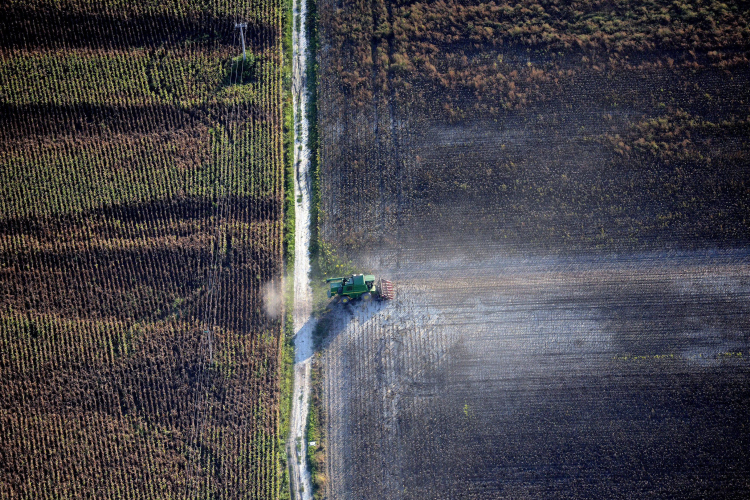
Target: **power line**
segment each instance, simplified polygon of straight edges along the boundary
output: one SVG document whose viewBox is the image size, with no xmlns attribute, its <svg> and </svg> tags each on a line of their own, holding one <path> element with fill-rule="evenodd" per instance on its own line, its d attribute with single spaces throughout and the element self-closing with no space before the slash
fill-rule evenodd
<svg viewBox="0 0 750 500">
<path fill-rule="evenodd" d="M 235 29 L 240 29 L 240 35 L 242 44 L 243 54 L 243 64 L 246 59 L 245 42 L 244 31 L 247 27 L 247 23 L 236 23 L 235 25 Z"/>
<path fill-rule="evenodd" d="M 193 479 L 193 453 L 189 450 L 200 442 L 205 424 L 205 415 L 208 408 L 207 399 L 202 402 L 203 385 L 205 376 L 206 354 L 205 350 L 207 346 L 209 364 L 213 364 L 213 329 L 216 323 L 218 304 L 218 295 L 215 291 L 216 283 L 220 276 L 221 272 L 220 252 L 221 226 L 225 214 L 227 197 L 222 188 L 226 185 L 225 180 L 226 169 L 223 161 L 218 164 L 221 173 L 217 176 L 215 195 L 219 198 L 216 205 L 215 220 L 215 237 L 211 252 L 211 262 L 207 285 L 206 299 L 204 304 L 198 354 L 201 359 L 199 372 L 196 380 L 195 405 L 193 420 L 193 427 L 187 450 L 189 454 L 187 468 L 186 492 L 188 496 Z M 234 166 L 236 162 L 236 155 L 235 138 L 233 137 L 232 124 L 238 114 L 238 105 L 235 101 L 231 107 L 231 114 L 228 106 L 225 115 L 226 144 L 232 144 L 230 162 Z M 235 85 L 244 70 L 245 52 L 244 34 L 243 29 L 247 27 L 246 23 L 235 23 L 235 27 L 241 27 L 240 31 L 243 50 L 243 60 L 240 66 L 232 61 L 232 74 L 230 80 L 230 86 Z M 237 43 L 236 31 L 233 46 Z"/>
</svg>

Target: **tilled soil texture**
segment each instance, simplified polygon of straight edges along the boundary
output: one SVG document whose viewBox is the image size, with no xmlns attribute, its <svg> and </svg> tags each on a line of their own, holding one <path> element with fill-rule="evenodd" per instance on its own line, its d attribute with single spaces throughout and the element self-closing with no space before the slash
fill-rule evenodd
<svg viewBox="0 0 750 500">
<path fill-rule="evenodd" d="M 624 2 L 563 2 L 549 1 L 506 4 L 471 2 L 320 2 L 320 33 L 319 128 L 322 184 L 321 237 L 349 257 L 381 254 L 383 250 L 456 247 L 480 252 L 491 244 L 526 252 L 556 253 L 600 249 L 620 251 L 728 247 L 747 244 L 750 233 L 750 127 L 750 33 L 747 28 L 748 5 L 743 2 L 675 3 L 657 0 L 634 6 Z"/>
<path fill-rule="evenodd" d="M 750 433 L 746 417 L 750 407 L 750 309 L 750 255 L 746 254 L 672 254 L 624 258 L 511 260 L 499 259 L 480 265 L 466 261 L 401 271 L 395 302 L 335 306 L 336 317 L 324 355 L 329 498 L 448 499 L 560 498 L 743 498 L 748 496 Z"/>
<path fill-rule="evenodd" d="M 564 498 L 747 497 L 748 323 L 747 249 L 750 242 L 750 37 L 747 2 L 596 2 L 547 0 L 514 2 L 337 2 L 319 1 L 319 79 L 317 108 L 320 151 L 320 235 L 326 259 L 396 280 L 397 301 L 365 312 L 354 307 L 332 336 L 324 356 L 329 493 L 331 498 Z"/>
<path fill-rule="evenodd" d="M 138 2 L 37 1 L 0 5 L 0 352 L 0 382 L 3 396 L 0 408 L 0 498 L 278 498 L 281 491 L 283 443 L 279 438 L 279 361 L 282 331 L 278 311 L 269 310 L 262 299 L 282 273 L 283 176 L 281 130 L 281 5 L 277 2 Z M 233 23 L 247 21 L 247 61 L 242 64 L 239 34 Z"/>
</svg>

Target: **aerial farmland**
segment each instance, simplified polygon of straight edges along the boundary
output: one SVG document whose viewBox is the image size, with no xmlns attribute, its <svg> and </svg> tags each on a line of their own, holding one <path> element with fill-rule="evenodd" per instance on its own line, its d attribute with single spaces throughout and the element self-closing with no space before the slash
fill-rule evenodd
<svg viewBox="0 0 750 500">
<path fill-rule="evenodd" d="M 748 495 L 750 317 L 748 312 L 750 216 L 750 44 L 746 4 L 707 2 L 390 2 L 318 2 L 318 127 L 321 187 L 319 225 L 321 244 L 342 265 L 394 279 L 397 297 L 389 303 L 331 306 L 319 361 L 321 426 L 327 434 L 321 488 L 327 498 L 482 499 L 507 498 L 740 498 Z"/>
<path fill-rule="evenodd" d="M 132 2 L 117 0 L 7 0 L 0 10 L 0 499 L 348 499 L 750 498 L 750 6 L 742 1 L 490 1 L 177 0 Z"/>
<path fill-rule="evenodd" d="M 283 14 L 280 2 L 101 2 L 42 0 L 4 3 L 0 8 L 0 135 L 0 336 L 2 399 L 0 414 L 0 497 L 10 499 L 75 498 L 278 498 L 282 495 L 284 442 L 280 430 L 282 317 L 265 312 L 262 292 L 265 285 L 282 275 L 283 195 L 281 57 Z M 237 24 L 246 23 L 246 58 Z"/>
</svg>

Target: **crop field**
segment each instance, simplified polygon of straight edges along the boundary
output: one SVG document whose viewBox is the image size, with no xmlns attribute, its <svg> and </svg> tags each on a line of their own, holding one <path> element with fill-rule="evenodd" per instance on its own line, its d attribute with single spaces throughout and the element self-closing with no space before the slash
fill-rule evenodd
<svg viewBox="0 0 750 500">
<path fill-rule="evenodd" d="M 321 355 L 325 436 L 326 477 L 319 489 L 326 498 L 542 498 L 747 497 L 750 432 L 744 418 L 749 408 L 750 312 L 747 308 L 750 235 L 750 13 L 745 2 L 595 1 L 450 2 L 322 2 L 317 3 L 319 25 L 317 112 L 320 186 L 319 237 L 329 263 L 394 279 L 397 298 L 392 304 L 332 306 L 322 321 L 330 327 Z"/>
<path fill-rule="evenodd" d="M 397 299 L 391 304 L 335 306 L 323 361 L 327 446 L 328 498 L 478 499 L 515 498 L 744 498 L 750 493 L 748 452 L 750 439 L 746 416 L 750 407 L 750 336 L 750 255 L 746 252 L 711 256 L 683 254 L 656 261 L 652 255 L 625 259 L 499 259 L 489 262 L 464 261 L 427 266 L 414 265 L 398 273 Z"/>
<path fill-rule="evenodd" d="M 353 258 L 385 249 L 421 248 L 432 244 L 485 247 L 490 244 L 527 252 L 555 253 L 597 249 L 616 250 L 723 247 L 747 244 L 750 231 L 749 113 L 750 109 L 750 38 L 747 3 L 647 1 L 634 8 L 629 2 L 561 2 L 553 0 L 505 4 L 498 2 L 320 2 L 320 76 L 318 114 L 320 130 L 322 238 Z"/>
<path fill-rule="evenodd" d="M 4 2 L 0 8 L 0 382 L 0 497 L 10 499 L 77 498 L 278 498 L 283 494 L 284 444 L 279 432 L 283 337 L 281 311 L 266 308 L 264 298 L 281 277 L 284 188 L 282 141 L 282 69 L 283 3 L 273 0 L 255 2 L 171 0 L 160 2 L 34 0 Z M 247 58 L 243 61 L 237 22 L 247 22 Z"/>
</svg>

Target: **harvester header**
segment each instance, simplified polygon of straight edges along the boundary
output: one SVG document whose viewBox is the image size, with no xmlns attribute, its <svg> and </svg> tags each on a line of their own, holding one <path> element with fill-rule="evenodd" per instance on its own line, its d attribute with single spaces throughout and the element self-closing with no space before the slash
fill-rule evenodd
<svg viewBox="0 0 750 500">
<path fill-rule="evenodd" d="M 329 286 L 328 292 L 328 297 L 341 297 L 343 302 L 357 299 L 361 297 L 368 298 L 376 298 L 380 300 L 391 300 L 395 296 L 392 282 L 381 278 L 377 283 L 374 275 L 354 274 L 348 277 L 326 278 L 326 282 Z"/>
</svg>

